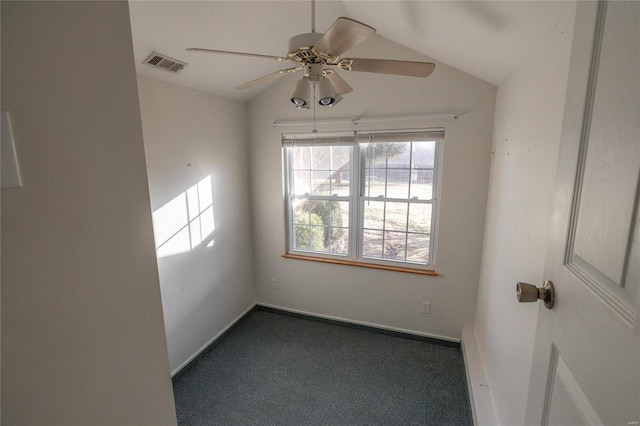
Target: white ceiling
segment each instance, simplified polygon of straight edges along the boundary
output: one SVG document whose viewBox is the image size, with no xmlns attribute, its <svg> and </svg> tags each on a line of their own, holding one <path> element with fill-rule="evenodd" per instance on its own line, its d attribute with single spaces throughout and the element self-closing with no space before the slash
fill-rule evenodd
<svg viewBox="0 0 640 426">
<path fill-rule="evenodd" d="M 235 90 L 236 86 L 289 65 L 266 59 L 187 52 L 186 47 L 196 47 L 283 56 L 287 54 L 289 37 L 311 31 L 311 2 L 306 0 L 272 1 L 268 0 L 248 1 L 187 1 L 183 0 L 165 1 L 130 0 L 130 11 L 137 72 L 158 79 L 237 100 L 248 100 L 265 90 L 270 83 L 243 90 Z M 573 9 L 570 1 L 452 1 L 404 1 L 318 0 L 316 6 L 316 32 L 325 32 L 339 16 L 346 16 L 376 27 L 378 35 L 405 46 L 437 61 L 445 63 L 493 84 L 498 85 L 532 48 Z M 142 64 L 143 60 L 154 50 L 190 64 L 176 75 Z M 355 71 L 348 78 L 357 78 Z"/>
</svg>

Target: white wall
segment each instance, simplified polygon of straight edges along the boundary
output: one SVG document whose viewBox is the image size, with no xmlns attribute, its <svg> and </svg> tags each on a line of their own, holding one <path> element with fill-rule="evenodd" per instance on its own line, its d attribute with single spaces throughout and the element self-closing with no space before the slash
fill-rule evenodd
<svg viewBox="0 0 640 426">
<path fill-rule="evenodd" d="M 547 232 L 552 208 L 554 180 L 562 125 L 575 7 L 569 16 L 561 22 L 499 87 L 496 102 L 494 142 L 481 277 L 475 326 L 475 331 L 499 424 L 508 425 L 523 424 L 530 376 L 535 332 L 539 307 L 537 303 L 519 304 L 516 299 L 515 284 L 520 281 L 541 285 L 544 281 L 543 272 Z"/>
<path fill-rule="evenodd" d="M 126 425 L 151 425 L 176 424 L 163 321 L 159 283 L 155 258 L 142 135 L 127 2 L 2 2 L 2 108 L 10 111 L 24 185 L 22 189 L 2 189 L 2 419 L 5 424 Z"/>
<path fill-rule="evenodd" d="M 460 338 L 462 326 L 473 321 L 476 300 L 488 182 L 493 116 L 496 87 L 443 64 L 438 64 L 433 76 L 425 79 L 358 73 L 340 73 L 355 90 L 333 109 L 317 109 L 318 119 L 465 111 L 459 119 L 444 119 L 362 125 L 361 129 L 386 128 L 445 127 L 444 163 L 436 271 L 441 275 L 434 277 L 281 258 L 285 248 L 281 139 L 281 132 L 310 131 L 311 127 L 273 128 L 273 120 L 312 119 L 312 112 L 296 110 L 288 100 L 300 75 L 287 76 L 250 103 L 250 162 L 254 234 L 254 274 L 258 302 L 311 313 L 456 339 Z M 379 37 L 374 37 L 348 54 L 357 57 L 382 57 L 391 59 L 430 60 L 419 54 Z M 432 302 L 431 315 L 421 314 L 422 301 Z M 343 130 L 349 126 L 318 126 L 319 131 Z M 271 278 L 279 279 L 279 289 L 271 289 Z"/>
<path fill-rule="evenodd" d="M 162 209 L 176 218 L 185 213 L 185 192 L 203 180 L 212 182 L 207 194 L 200 193 L 201 201 L 213 199 L 213 218 L 216 227 L 210 235 L 207 230 L 203 232 L 204 241 L 192 240 L 192 244 L 177 244 L 173 254 L 164 255 L 162 247 L 158 252 L 158 263 L 171 370 L 175 372 L 205 346 L 235 319 L 255 303 L 252 268 L 251 224 L 249 195 L 246 117 L 246 104 L 162 82 L 139 75 L 138 82 L 151 202 L 156 230 L 156 246 L 160 245 L 167 238 L 160 238 L 163 232 L 171 232 L 187 224 L 184 218 L 172 224 L 162 219 Z M 204 217 L 211 220 L 211 214 L 205 211 Z M 179 207 L 168 212 L 172 205 Z M 191 225 L 190 231 L 198 231 Z M 166 244 L 174 244 L 175 239 Z"/>
</svg>

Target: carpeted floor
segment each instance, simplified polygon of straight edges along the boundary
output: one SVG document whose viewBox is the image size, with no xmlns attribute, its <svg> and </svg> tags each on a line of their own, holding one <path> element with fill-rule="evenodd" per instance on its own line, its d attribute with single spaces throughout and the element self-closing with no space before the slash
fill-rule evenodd
<svg viewBox="0 0 640 426">
<path fill-rule="evenodd" d="M 206 354 L 193 363 L 174 381 L 174 394 L 179 425 L 472 425 L 469 406 L 462 357 L 458 348 L 445 346 L 261 310 L 254 310 L 238 323 Z"/>
</svg>

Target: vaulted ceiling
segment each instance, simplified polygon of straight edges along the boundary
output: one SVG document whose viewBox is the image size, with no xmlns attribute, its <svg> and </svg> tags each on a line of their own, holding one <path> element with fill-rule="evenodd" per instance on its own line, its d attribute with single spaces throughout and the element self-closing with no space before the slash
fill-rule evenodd
<svg viewBox="0 0 640 426">
<path fill-rule="evenodd" d="M 197 47 L 281 56 L 286 56 L 291 36 L 311 31 L 311 0 L 275 1 L 266 0 L 254 1 L 164 1 L 130 0 L 130 9 L 134 50 L 138 73 L 180 85 L 238 100 L 249 100 L 269 87 L 269 83 L 242 90 L 234 89 L 238 85 L 286 67 L 281 63 L 267 59 L 188 52 L 186 48 Z M 342 1 L 318 0 L 316 4 L 316 32 L 325 32 L 339 16 L 346 16 L 377 28 L 377 35 L 410 48 L 428 58 L 448 64 L 497 86 L 533 47 L 571 11 L 570 1 L 481 1 L 374 1 L 346 0 Z M 141 63 L 154 50 L 190 64 L 177 75 Z M 390 59 L 421 60 L 414 58 L 395 58 Z M 350 73 L 349 78 L 357 78 L 356 73 Z M 374 38 L 364 43 L 375 43 Z"/>
</svg>

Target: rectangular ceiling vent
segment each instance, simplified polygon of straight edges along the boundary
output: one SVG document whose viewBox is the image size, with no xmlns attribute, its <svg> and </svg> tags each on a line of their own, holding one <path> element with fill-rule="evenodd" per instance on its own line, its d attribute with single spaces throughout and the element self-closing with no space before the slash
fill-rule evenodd
<svg viewBox="0 0 640 426">
<path fill-rule="evenodd" d="M 169 57 L 168 56 L 154 51 L 142 62 L 157 68 L 174 73 L 177 73 L 189 64 Z"/>
</svg>

